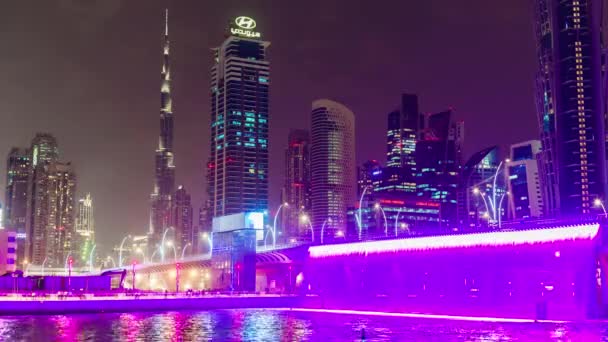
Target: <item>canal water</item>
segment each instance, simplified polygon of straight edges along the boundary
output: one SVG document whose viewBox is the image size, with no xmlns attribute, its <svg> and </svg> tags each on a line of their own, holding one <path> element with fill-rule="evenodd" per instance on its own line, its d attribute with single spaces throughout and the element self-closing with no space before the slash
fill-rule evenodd
<svg viewBox="0 0 608 342">
<path fill-rule="evenodd" d="M 608 341 L 608 323 L 497 323 L 392 317 L 386 317 L 313 312 L 269 310 L 229 310 L 185 312 L 103 314 L 90 314 L 63 316 L 40 316 L 0 317 L 0 341 L 6 341 L 362 341 L 362 334 L 365 341 Z"/>
</svg>

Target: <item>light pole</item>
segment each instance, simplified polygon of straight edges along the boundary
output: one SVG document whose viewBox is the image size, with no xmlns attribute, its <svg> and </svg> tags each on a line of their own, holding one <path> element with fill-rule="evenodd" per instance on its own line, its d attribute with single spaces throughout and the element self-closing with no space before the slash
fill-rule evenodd
<svg viewBox="0 0 608 342">
<path fill-rule="evenodd" d="M 68 255 L 66 256 L 65 265 L 64 263 L 64 268 L 67 274 L 68 272 L 69 274 L 68 264 L 71 259 L 71 252 L 68 252 Z"/>
<path fill-rule="evenodd" d="M 131 235 L 126 235 L 122 240 L 119 249 L 119 262 L 118 266 L 121 267 L 122 267 L 122 258 L 123 246 L 125 242 L 128 238 L 131 238 Z"/>
<path fill-rule="evenodd" d="M 173 248 L 174 254 L 174 261 L 177 261 L 177 254 L 175 246 L 173 242 L 174 241 L 169 240 L 169 242 L 168 240 L 166 244 L 168 248 L 169 247 Z"/>
<path fill-rule="evenodd" d="M 116 268 L 116 263 L 113 258 L 109 255 L 108 255 L 106 259 L 107 261 L 111 261 L 114 268 Z"/>
<path fill-rule="evenodd" d="M 399 216 L 402 210 L 402 208 L 399 208 L 397 212 L 397 214 L 395 220 L 394 229 L 395 237 L 398 237 L 398 222 Z"/>
<path fill-rule="evenodd" d="M 155 250 L 152 255 L 150 259 L 150 262 L 153 263 L 153 259 L 156 254 L 158 253 L 159 249 L 160 248 L 156 249 Z"/>
<path fill-rule="evenodd" d="M 188 243 L 183 247 L 181 255 L 181 260 L 185 259 L 184 258 L 184 254 L 187 247 L 191 246 L 191 243 L 190 242 Z"/>
<path fill-rule="evenodd" d="M 277 219 L 280 212 L 283 207 L 287 207 L 290 205 L 286 202 L 279 206 L 276 213 L 275 214 L 274 219 L 272 232 L 273 242 L 273 247 L 276 247 L 276 229 Z"/>
<path fill-rule="evenodd" d="M 333 222 L 331 218 L 326 218 L 328 219 L 325 219 L 322 225 L 321 232 L 321 244 L 323 244 L 324 238 L 324 229 L 326 225 L 327 222 L 331 223 Z"/>
<path fill-rule="evenodd" d="M 132 289 L 134 293 L 136 287 L 135 284 L 136 277 L 135 274 L 135 269 L 137 262 L 134 260 L 132 263 Z"/>
<path fill-rule="evenodd" d="M 357 221 L 359 230 L 358 233 L 359 240 L 361 240 L 362 236 L 362 206 L 363 198 L 367 190 L 367 186 L 366 185 L 363 189 L 362 193 L 359 200 L 358 217 Z"/>
<path fill-rule="evenodd" d="M 498 227 L 501 228 L 502 226 L 502 219 L 501 221 L 502 215 L 502 203 L 504 199 L 505 195 L 508 196 L 510 196 L 510 192 L 506 191 L 508 192 L 503 193 L 499 202 L 498 211 Z"/>
<path fill-rule="evenodd" d="M 46 275 L 45 274 L 45 265 L 46 263 L 48 258 L 46 257 L 45 257 L 42 264 L 42 276 Z"/>
<path fill-rule="evenodd" d="M 206 232 L 201 233 L 201 235 L 202 239 L 206 239 L 209 247 L 208 254 L 211 255 L 212 253 L 213 242 L 212 239 L 212 235 Z"/>
<path fill-rule="evenodd" d="M 388 226 L 387 219 L 385 213 L 383 209 L 379 203 L 376 203 L 374 206 L 374 207 L 376 210 L 380 210 L 383 216 L 384 219 L 385 233 L 386 238 L 388 235 Z"/>
<path fill-rule="evenodd" d="M 164 230 L 162 239 L 161 240 L 161 246 L 160 250 L 161 256 L 161 261 L 164 262 L 165 258 L 165 253 L 164 249 L 165 245 L 165 238 L 167 233 L 170 229 L 174 229 L 173 227 L 169 227 Z"/>
<path fill-rule="evenodd" d="M 73 260 L 70 255 L 70 257 L 68 257 L 68 292 L 71 292 L 71 276 L 72 270 Z"/>
<path fill-rule="evenodd" d="M 96 247 L 95 243 L 92 248 L 89 257 L 89 272 L 92 272 L 93 260 L 93 255 Z"/>
<path fill-rule="evenodd" d="M 300 221 L 305 224 L 308 224 L 311 231 L 311 242 L 314 243 L 314 231 L 310 218 L 307 214 L 302 214 L 300 217 Z"/>
<path fill-rule="evenodd" d="M 141 254 L 143 259 L 143 262 L 144 264 L 147 263 L 147 259 L 145 253 L 142 249 L 143 248 L 138 247 L 136 250 L 137 255 L 138 254 Z"/>
<path fill-rule="evenodd" d="M 594 206 L 597 207 L 601 207 L 603 211 L 605 216 L 608 216 L 608 214 L 602 200 L 598 198 L 594 200 Z"/>
</svg>

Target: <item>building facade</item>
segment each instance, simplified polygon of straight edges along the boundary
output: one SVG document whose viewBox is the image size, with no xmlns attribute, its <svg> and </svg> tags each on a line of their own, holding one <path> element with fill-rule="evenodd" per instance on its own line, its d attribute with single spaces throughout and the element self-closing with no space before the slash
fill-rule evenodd
<svg viewBox="0 0 608 342">
<path fill-rule="evenodd" d="M 47 256 L 46 236 L 48 223 L 49 211 L 49 194 L 47 193 L 48 179 L 47 173 L 48 165 L 57 162 L 59 154 L 56 138 L 49 133 L 37 133 L 31 143 L 29 151 L 31 164 L 29 171 L 27 185 L 26 228 L 26 242 L 25 255 L 23 261 L 28 260 L 28 262 L 40 266 Z"/>
<path fill-rule="evenodd" d="M 16 252 L 17 260 L 24 260 L 25 251 L 26 224 L 28 181 L 31 165 L 30 152 L 25 148 L 12 148 L 7 159 L 7 169 L 6 186 L 3 219 L 3 224 L 5 228 L 16 232 L 17 250 Z"/>
<path fill-rule="evenodd" d="M 309 132 L 307 130 L 293 129 L 289 132 L 288 141 L 288 146 L 285 152 L 286 161 L 285 170 L 285 179 L 282 194 L 282 203 L 287 203 L 287 207 L 283 208 L 281 214 L 281 229 L 285 240 L 302 236 L 306 233 L 306 225 L 300 222 L 299 218 L 301 214 L 310 212 L 311 206 L 311 187 L 310 142 Z"/>
<path fill-rule="evenodd" d="M 191 203 L 191 197 L 184 187 L 180 185 L 177 190 L 174 197 L 173 216 L 174 220 L 173 225 L 175 228 L 175 233 L 176 239 L 175 243 L 178 251 L 182 251 L 186 254 L 192 254 L 192 252 L 196 250 L 197 244 L 197 232 L 193 224 L 193 209 Z"/>
<path fill-rule="evenodd" d="M 595 198 L 605 199 L 606 191 L 605 119 L 605 92 L 603 93 L 601 67 L 601 30 L 603 13 L 603 0 L 536 0 L 534 4 L 536 17 L 535 24 L 538 69 L 536 83 L 537 115 L 541 132 L 542 154 L 539 159 L 541 163 L 541 181 L 546 199 L 546 211 L 549 215 L 556 214 L 566 217 L 595 214 L 600 208 L 592 208 Z"/>
<path fill-rule="evenodd" d="M 537 218 L 542 216 L 544 211 L 537 157 L 541 150 L 541 144 L 539 140 L 532 140 L 510 146 L 510 160 L 507 164 L 508 190 L 510 194 L 508 197 L 509 205 L 509 218 L 516 219 Z"/>
<path fill-rule="evenodd" d="M 378 161 L 374 160 L 368 160 L 362 165 L 357 168 L 357 196 L 362 196 L 364 191 L 368 192 L 372 192 L 377 191 L 383 182 L 383 167 Z"/>
<path fill-rule="evenodd" d="M 313 101 L 311 120 L 311 163 L 312 185 L 312 223 L 313 230 L 318 231 L 326 223 L 324 231 L 328 236 L 332 236 L 339 230 L 345 231 L 347 224 L 346 214 L 348 207 L 353 206 L 356 200 L 355 122 L 355 118 L 353 112 L 342 104 L 326 99 Z"/>
<path fill-rule="evenodd" d="M 76 177 L 70 163 L 63 163 L 55 161 L 37 165 L 32 180 L 31 206 L 29 212 L 30 225 L 27 232 L 29 244 L 27 259 L 31 263 L 37 265 L 45 264 L 52 267 L 61 267 L 64 263 L 64 259 L 73 250 L 72 240 L 74 236 L 74 207 L 76 184 Z"/>
<path fill-rule="evenodd" d="M 78 263 L 82 266 L 88 265 L 90 255 L 92 249 L 95 244 L 95 229 L 93 207 L 93 202 L 90 193 L 87 193 L 85 197 L 78 200 L 75 223 L 75 229 L 73 249 L 77 257 Z"/>
<path fill-rule="evenodd" d="M 416 145 L 419 136 L 422 123 L 422 118 L 418 106 L 418 99 L 416 95 L 403 93 L 399 107 L 388 115 L 387 140 L 387 160 L 382 191 L 402 191 L 416 193 L 416 187 L 414 177 L 416 167 L 416 159 L 415 155 Z"/>
<path fill-rule="evenodd" d="M 172 199 L 175 186 L 175 171 L 173 149 L 173 135 L 174 117 L 172 108 L 171 85 L 171 74 L 169 62 L 170 44 L 168 32 L 168 10 L 165 11 L 165 25 L 164 36 L 163 57 L 161 75 L 160 132 L 158 146 L 155 155 L 155 172 L 154 187 L 151 197 L 150 228 L 149 232 L 150 236 L 149 243 L 150 248 L 157 245 L 165 229 L 170 228 L 172 219 L 171 217 Z"/>
<path fill-rule="evenodd" d="M 457 227 L 457 203 L 462 160 L 463 128 L 463 122 L 456 122 L 452 111 L 448 110 L 425 117 L 423 135 L 416 145 L 416 165 L 415 180 L 418 200 L 437 203 L 439 207 L 438 228 L 442 230 L 450 230 Z"/>
<path fill-rule="evenodd" d="M 213 218 L 243 212 L 256 212 L 268 210 L 268 146 L 269 116 L 270 64 L 267 57 L 267 49 L 271 43 L 259 39 L 260 33 L 252 30 L 257 26 L 252 18 L 240 17 L 235 19 L 230 29 L 229 37 L 218 47 L 214 49 L 214 63 L 211 69 L 211 118 L 210 155 L 207 167 L 207 189 L 210 202 L 208 217 Z"/>
</svg>

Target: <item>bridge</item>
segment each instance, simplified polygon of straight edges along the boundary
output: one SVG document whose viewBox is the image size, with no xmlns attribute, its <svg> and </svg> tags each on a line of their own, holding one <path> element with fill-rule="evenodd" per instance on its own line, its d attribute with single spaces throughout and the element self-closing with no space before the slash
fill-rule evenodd
<svg viewBox="0 0 608 342">
<path fill-rule="evenodd" d="M 125 280 L 125 288 L 133 288 L 133 281 L 137 290 L 162 291 L 184 291 L 188 290 L 201 291 L 222 288 L 226 288 L 228 282 L 229 264 L 225 261 L 214 260 L 211 253 L 186 257 L 178 260 L 173 259 L 162 262 L 150 262 L 141 264 L 129 265 L 101 270 L 102 272 L 127 270 L 128 274 Z M 261 246 L 256 247 L 255 261 L 256 275 L 256 291 L 270 293 L 284 292 L 289 286 L 290 282 L 302 269 L 308 251 L 309 243 L 290 243 L 284 244 Z"/>
</svg>

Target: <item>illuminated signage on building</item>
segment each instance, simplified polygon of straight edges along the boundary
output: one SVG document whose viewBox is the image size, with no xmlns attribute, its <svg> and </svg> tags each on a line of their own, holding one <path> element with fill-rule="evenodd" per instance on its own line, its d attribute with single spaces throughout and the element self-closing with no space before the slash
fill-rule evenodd
<svg viewBox="0 0 608 342">
<path fill-rule="evenodd" d="M 245 37 L 248 38 L 260 38 L 261 36 L 260 32 L 252 31 L 257 25 L 254 19 L 244 16 L 238 16 L 234 21 L 234 26 L 229 29 L 232 35 Z"/>
</svg>

